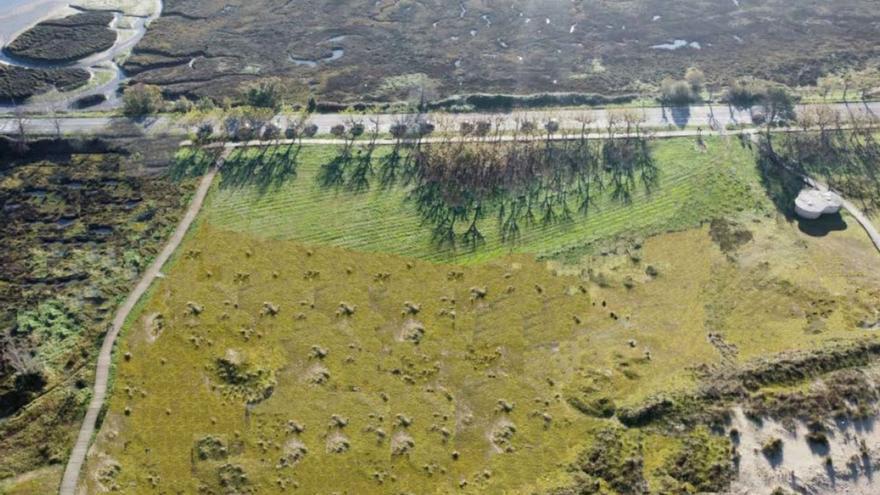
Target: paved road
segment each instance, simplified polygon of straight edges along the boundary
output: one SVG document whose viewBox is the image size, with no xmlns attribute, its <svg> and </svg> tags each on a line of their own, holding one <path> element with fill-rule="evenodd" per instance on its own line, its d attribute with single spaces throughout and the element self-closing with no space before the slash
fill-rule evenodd
<svg viewBox="0 0 880 495">
<path fill-rule="evenodd" d="M 149 135 L 185 135 L 193 130 L 193 124 L 165 116 L 149 118 L 136 126 L 129 119 L 118 117 L 77 117 L 56 119 L 44 117 L 36 117 L 25 120 L 25 131 L 32 134 L 54 135 L 58 128 L 64 134 L 113 135 L 145 133 Z M 580 129 L 585 118 L 592 129 L 606 129 L 612 110 L 584 108 L 575 110 L 567 109 L 534 110 L 508 113 L 443 114 L 431 114 L 427 117 L 435 122 L 440 130 L 457 130 L 462 121 L 488 120 L 498 124 L 502 130 L 511 131 L 516 129 L 518 121 L 525 119 L 541 123 L 550 119 L 558 120 L 562 129 Z M 644 117 L 644 126 L 654 128 L 667 128 L 700 127 L 706 129 L 722 129 L 729 124 L 752 124 L 750 112 L 736 111 L 725 105 L 699 105 L 686 108 L 671 108 L 651 107 L 631 109 Z M 354 115 L 350 114 L 313 114 L 308 120 L 317 125 L 320 133 L 327 133 L 333 125 L 350 123 L 354 119 L 362 121 L 367 127 L 377 122 L 381 132 L 387 132 L 392 124 L 402 120 L 412 119 L 413 115 L 379 114 Z M 856 103 L 828 105 L 841 113 L 880 116 L 880 102 Z M 18 128 L 18 121 L 11 117 L 0 117 L 0 133 L 15 134 Z M 282 127 L 286 126 L 289 117 L 281 115 L 274 119 Z"/>
<path fill-rule="evenodd" d="M 227 142 L 219 142 L 206 145 L 205 148 L 217 148 L 234 149 L 254 147 L 283 146 L 301 144 L 307 146 L 321 146 L 350 144 L 349 140 L 338 138 L 314 138 L 298 140 L 283 139 L 277 140 L 262 140 Z M 549 137 L 545 134 L 518 135 L 508 134 L 503 134 L 498 136 L 479 137 L 475 136 L 455 136 L 451 137 L 433 136 L 424 137 L 419 141 L 424 144 L 442 143 L 481 142 L 524 142 L 545 141 Z M 714 131 L 701 131 L 693 129 L 686 130 L 658 131 L 650 131 L 650 137 L 657 138 L 694 137 L 701 135 L 705 137 L 712 136 L 722 136 L 728 134 L 724 130 Z M 604 131 L 594 131 L 582 136 L 578 133 L 557 133 L 549 136 L 550 141 L 567 141 L 584 139 L 593 140 L 602 140 L 609 139 L 613 135 Z M 364 139 L 356 140 L 352 144 L 356 146 L 367 146 L 371 144 L 380 146 L 393 145 L 398 142 L 391 138 L 381 138 L 372 141 Z M 648 134 L 644 130 L 641 134 L 620 132 L 614 132 L 613 136 L 618 138 L 643 136 Z M 748 135 L 756 135 L 764 131 L 757 128 L 750 128 L 738 131 Z M 193 141 L 185 140 L 180 143 L 181 146 L 193 146 Z M 775 132 L 790 132 L 794 129 L 782 128 L 773 130 Z M 406 139 L 401 142 L 415 142 L 415 139 Z"/>
<path fill-rule="evenodd" d="M 701 136 L 706 137 L 714 136 L 719 137 L 743 134 L 755 141 L 765 132 L 765 128 L 752 127 L 729 132 L 724 129 L 712 130 L 684 129 L 664 130 L 643 130 L 639 132 L 631 132 L 615 131 L 611 134 L 606 130 L 593 130 L 583 135 L 578 132 L 561 132 L 549 135 L 537 133 L 528 135 L 502 134 L 496 136 L 492 135 L 485 137 L 471 136 L 428 136 L 417 140 L 424 144 L 475 142 L 508 142 L 543 141 L 549 138 L 552 141 L 567 141 L 584 139 L 593 140 L 606 140 L 612 137 L 619 138 L 634 138 L 647 135 L 654 139 L 693 137 Z M 216 142 L 203 146 L 210 149 L 223 148 L 232 150 L 242 148 L 295 145 L 318 146 L 353 144 L 355 146 L 367 146 L 371 144 L 383 146 L 398 144 L 394 138 L 380 138 L 375 140 L 361 139 L 351 142 L 345 138 L 325 137 L 296 140 L 288 139 Z M 778 134 L 802 132 L 801 128 L 790 127 L 772 128 L 771 133 Z M 193 146 L 193 140 L 182 140 L 179 146 Z M 400 141 L 406 143 L 413 143 L 417 141 L 414 137 Z M 842 126 L 841 129 L 852 129 L 847 126 Z M 880 124 L 873 127 L 880 130 Z"/>
<path fill-rule="evenodd" d="M 161 269 L 181 243 L 201 208 L 216 174 L 216 168 L 212 168 L 202 179 L 195 195 L 185 215 L 157 258 L 144 274 L 137 285 L 116 313 L 110 330 L 105 337 L 98 358 L 93 394 L 75 444 L 64 473 L 60 489 L 60 495 L 75 495 L 80 475 L 92 437 L 95 431 L 97 418 L 104 404 L 107 390 L 112 353 L 116 339 L 126 320 L 137 303 L 160 273 Z M 219 160 L 225 159 L 225 154 Z"/>
</svg>

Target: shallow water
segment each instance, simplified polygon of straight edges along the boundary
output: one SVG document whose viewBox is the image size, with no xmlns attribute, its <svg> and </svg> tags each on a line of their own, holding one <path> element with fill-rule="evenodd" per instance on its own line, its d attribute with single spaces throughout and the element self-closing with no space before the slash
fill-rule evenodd
<svg viewBox="0 0 880 495">
<path fill-rule="evenodd" d="M 659 44 L 650 46 L 652 49 L 673 51 L 677 50 L 681 48 L 689 47 L 698 50 L 700 50 L 702 47 L 700 43 L 695 41 L 689 42 L 686 40 L 678 39 L 674 39 L 671 43 Z"/>
<path fill-rule="evenodd" d="M 56 13 L 61 12 L 68 6 L 70 0 L 0 0 L 0 45 L 5 45 L 13 40 L 15 36 L 43 19 L 51 16 Z"/>
<path fill-rule="evenodd" d="M 312 68 L 317 67 L 320 62 L 329 62 L 340 59 L 345 54 L 344 49 L 340 48 L 333 48 L 330 56 L 317 60 L 298 58 L 294 55 L 289 56 L 290 61 L 297 65 L 306 66 Z"/>
</svg>

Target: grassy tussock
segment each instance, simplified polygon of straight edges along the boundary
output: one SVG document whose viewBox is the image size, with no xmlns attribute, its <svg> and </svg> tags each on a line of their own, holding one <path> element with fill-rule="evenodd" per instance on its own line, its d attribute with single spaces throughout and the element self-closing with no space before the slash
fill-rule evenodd
<svg viewBox="0 0 880 495">
<path fill-rule="evenodd" d="M 573 486 L 571 466 L 598 445 L 620 410 L 631 410 L 651 397 L 694 387 L 693 366 L 745 360 L 772 352 L 820 347 L 829 341 L 859 338 L 853 323 L 870 303 L 859 287 L 878 283 L 860 268 L 873 251 L 856 231 L 829 238 L 805 238 L 796 228 L 765 221 L 747 223 L 754 239 L 724 254 L 705 228 L 653 238 L 620 252 L 585 260 L 580 268 L 546 265 L 529 256 L 504 257 L 482 264 L 452 266 L 398 257 L 252 238 L 203 222 L 185 247 L 202 255 L 180 258 L 157 288 L 143 315 L 165 314 L 164 330 L 154 342 L 142 323 L 134 325 L 118 350 L 133 357 L 119 362 L 118 386 L 96 448 L 122 466 L 114 481 L 136 493 L 162 490 L 277 493 L 297 487 L 305 494 L 334 490 L 362 493 L 406 492 L 469 493 L 531 492 Z M 713 489 L 726 472 L 727 440 L 698 431 L 684 436 L 630 428 L 610 444 L 629 452 L 649 488 Z M 272 394 L 257 402 L 217 388 L 216 361 L 236 348 L 235 362 L 252 363 L 275 374 Z M 582 478 L 608 488 L 621 473 L 620 465 L 596 458 Z M 199 444 L 208 436 L 222 441 L 228 456 L 201 460 Z M 810 297 L 823 298 L 834 292 L 835 310 L 810 316 Z M 606 274 L 604 288 L 590 281 L 589 270 Z M 824 320 L 822 332 L 807 332 L 811 317 Z M 185 311 L 190 300 L 204 306 L 198 317 Z M 273 317 L 264 314 L 267 300 L 280 309 Z M 647 265 L 658 267 L 659 277 L 645 274 Z M 117 393 L 128 386 L 146 393 Z M 709 330 L 724 338 L 708 339 Z"/>
</svg>

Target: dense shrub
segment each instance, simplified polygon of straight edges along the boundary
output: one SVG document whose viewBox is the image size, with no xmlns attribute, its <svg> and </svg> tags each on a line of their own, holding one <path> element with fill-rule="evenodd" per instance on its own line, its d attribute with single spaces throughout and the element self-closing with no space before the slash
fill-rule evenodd
<svg viewBox="0 0 880 495">
<path fill-rule="evenodd" d="M 663 104 L 675 106 L 686 106 L 692 103 L 699 101 L 699 94 L 695 92 L 693 87 L 687 80 L 678 80 L 667 78 L 661 82 L 661 93 L 660 100 Z"/>
<path fill-rule="evenodd" d="M 260 108 L 269 108 L 279 112 L 283 106 L 284 86 L 280 79 L 274 78 L 268 78 L 246 86 L 244 90 L 244 103 L 249 106 Z"/>
<path fill-rule="evenodd" d="M 63 91 L 75 89 L 84 85 L 89 81 L 90 75 L 88 70 L 77 68 L 43 69 L 33 69 L 16 66 L 11 66 L 0 64 L 0 102 L 6 102 L 13 101 L 18 102 L 39 94 L 44 93 L 54 88 Z"/>
<path fill-rule="evenodd" d="M 678 453 L 670 459 L 661 471 L 676 482 L 667 481 L 664 493 L 694 493 L 721 492 L 725 490 L 734 474 L 732 459 L 729 454 L 730 450 L 729 442 L 726 438 L 713 436 L 704 429 L 700 429 L 684 437 L 682 446 Z"/>
<path fill-rule="evenodd" d="M 74 101 L 73 106 L 78 109 L 82 109 L 92 107 L 104 103 L 107 99 L 105 95 L 101 94 L 92 94 L 80 98 Z"/>
<path fill-rule="evenodd" d="M 763 89 L 758 83 L 748 80 L 740 79 L 732 82 L 724 93 L 723 100 L 735 108 L 742 110 L 748 109 L 757 104 L 760 100 Z"/>
<path fill-rule="evenodd" d="M 636 95 L 607 96 L 588 93 L 541 93 L 530 95 L 490 94 L 475 94 L 454 96 L 430 103 L 426 106 L 431 110 L 462 108 L 472 109 L 474 111 L 501 111 L 522 108 L 537 108 L 559 106 L 599 106 L 603 105 L 627 103 L 636 99 Z"/>
<path fill-rule="evenodd" d="M 156 86 L 141 84 L 137 84 L 126 89 L 123 95 L 123 111 L 126 116 L 131 117 L 141 117 L 159 112 L 163 106 L 163 98 L 160 89 Z"/>
<path fill-rule="evenodd" d="M 641 444 L 628 439 L 625 432 L 619 429 L 609 428 L 598 433 L 591 447 L 580 455 L 574 467 L 576 468 L 575 485 L 572 489 L 558 492 L 567 493 L 589 494 L 608 493 L 601 488 L 605 486 L 620 494 L 635 495 L 648 493 L 648 487 L 644 475 L 644 463 Z"/>
</svg>

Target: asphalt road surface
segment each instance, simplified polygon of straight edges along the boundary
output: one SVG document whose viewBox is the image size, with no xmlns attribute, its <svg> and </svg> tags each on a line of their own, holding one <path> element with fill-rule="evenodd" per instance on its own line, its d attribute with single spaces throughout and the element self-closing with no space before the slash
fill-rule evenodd
<svg viewBox="0 0 880 495">
<path fill-rule="evenodd" d="M 124 117 L 29 117 L 22 120 L 25 132 L 34 135 L 75 134 L 96 135 L 161 135 L 184 136 L 194 130 L 195 124 L 169 116 L 157 116 L 134 122 Z M 500 113 L 430 114 L 423 116 L 436 124 L 439 130 L 457 131 L 461 122 L 484 120 L 490 121 L 504 131 L 514 131 L 522 120 L 531 120 L 540 125 L 551 119 L 557 120 L 563 130 L 580 129 L 585 121 L 590 129 L 602 129 L 607 128 L 609 117 L 615 110 L 585 108 L 581 109 L 535 110 Z M 629 110 L 644 118 L 643 127 L 664 128 L 669 130 L 698 127 L 708 130 L 722 130 L 729 124 L 753 124 L 750 112 L 737 111 L 726 105 L 715 104 L 673 108 L 657 107 L 633 108 Z M 412 121 L 417 116 L 398 114 L 313 114 L 307 120 L 319 126 L 319 134 L 327 134 L 332 126 L 359 121 L 369 128 L 378 124 L 380 131 L 387 132 L 394 123 Z M 855 103 L 827 105 L 843 114 L 870 115 L 880 118 L 880 102 Z M 14 117 L 0 117 L 0 134 L 17 134 L 20 121 Z M 292 118 L 280 114 L 275 120 L 283 129 Z M 799 112 L 810 105 L 798 106 Z M 219 122 L 215 122 L 215 130 L 221 127 Z"/>
</svg>

